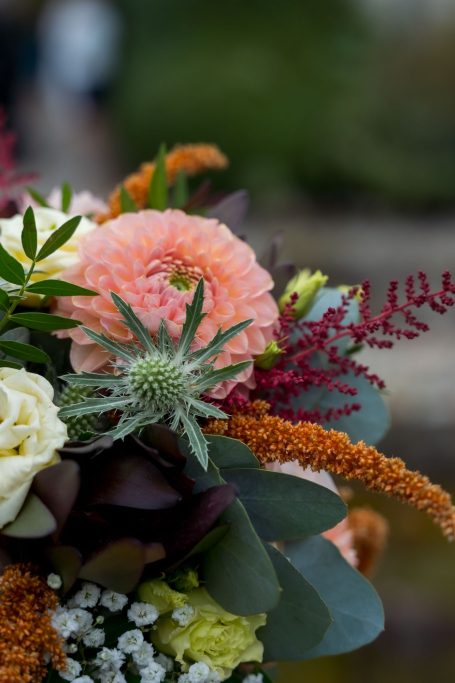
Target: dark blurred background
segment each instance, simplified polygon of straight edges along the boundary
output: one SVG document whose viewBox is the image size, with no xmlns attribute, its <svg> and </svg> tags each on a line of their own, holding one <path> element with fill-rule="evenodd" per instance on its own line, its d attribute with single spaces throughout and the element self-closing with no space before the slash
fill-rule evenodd
<svg viewBox="0 0 455 683">
<path fill-rule="evenodd" d="M 17 134 L 20 171 L 38 172 L 37 187 L 44 192 L 67 179 L 77 190 L 88 189 L 102 195 L 143 160 L 152 159 L 160 143 L 211 141 L 219 145 L 232 161 L 229 170 L 213 180 L 222 188 L 248 187 L 253 201 L 245 233 L 260 252 L 279 229 L 285 232 L 283 257 L 291 257 L 300 267 L 320 268 L 331 276 L 331 284 L 359 282 L 370 276 L 380 305 L 388 280 L 424 267 L 435 282 L 441 269 L 455 269 L 455 4 L 450 0 L 297 0 L 232 0 L 223 4 L 207 0 L 47 0 L 0 0 L 0 99 Z M 356 488 L 355 502 L 365 502 L 388 515 L 392 529 L 389 549 L 374 579 L 386 605 L 387 629 L 375 644 L 351 655 L 281 668 L 280 683 L 383 683 L 449 682 L 455 679 L 455 552 L 423 516 Z M 440 318 L 432 314 L 432 333 L 388 351 L 366 353 L 365 359 L 386 381 L 394 426 L 381 447 L 455 491 L 455 314 Z"/>
</svg>

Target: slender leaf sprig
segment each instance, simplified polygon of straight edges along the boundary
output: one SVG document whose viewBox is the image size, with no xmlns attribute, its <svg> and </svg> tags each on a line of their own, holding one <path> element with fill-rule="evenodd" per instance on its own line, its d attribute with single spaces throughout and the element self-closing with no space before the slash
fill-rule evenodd
<svg viewBox="0 0 455 683">
<path fill-rule="evenodd" d="M 45 331 L 70 328 L 79 325 L 79 321 L 36 311 L 15 312 L 17 307 L 24 302 L 28 294 L 51 296 L 95 295 L 96 292 L 59 280 L 47 279 L 31 282 L 32 276 L 38 263 L 44 260 L 67 242 L 72 236 L 80 223 L 81 217 L 77 216 L 71 218 L 55 230 L 38 250 L 38 236 L 35 217 L 32 207 L 28 207 L 24 214 L 21 237 L 22 247 L 25 255 L 31 262 L 28 270 L 0 244 L 0 277 L 3 281 L 0 291 L 0 308 L 2 315 L 0 322 L 0 351 L 3 355 L 0 366 L 20 368 L 21 364 L 10 360 L 10 356 L 16 359 L 41 363 L 47 363 L 51 360 L 43 351 L 30 344 L 20 342 L 11 337 L 12 329 L 17 327 Z"/>
<path fill-rule="evenodd" d="M 157 337 L 153 338 L 129 305 L 115 293 L 111 294 L 114 303 L 137 341 L 130 344 L 119 343 L 86 327 L 80 327 L 90 338 L 116 357 L 113 363 L 113 373 L 85 373 L 64 375 L 62 379 L 74 385 L 91 387 L 96 391 L 109 393 L 86 399 L 82 402 L 61 408 L 59 415 L 62 419 L 96 413 L 100 414 L 115 410 L 119 411 L 120 417 L 118 424 L 108 432 L 114 439 L 124 438 L 127 434 L 140 431 L 150 424 L 163 422 L 169 425 L 171 429 L 185 434 L 191 450 L 206 469 L 208 461 L 207 443 L 198 423 L 197 418 L 221 418 L 226 414 L 215 406 L 201 399 L 202 395 L 221 382 L 232 379 L 249 365 L 249 360 L 215 370 L 214 361 L 226 343 L 249 325 L 251 320 L 239 323 L 224 331 L 219 330 L 213 339 L 206 346 L 195 351 L 191 350 L 199 326 L 203 319 L 204 283 L 202 278 L 196 287 L 192 303 L 186 305 L 186 318 L 180 338 L 175 342 L 169 335 L 165 320 L 161 320 Z"/>
</svg>

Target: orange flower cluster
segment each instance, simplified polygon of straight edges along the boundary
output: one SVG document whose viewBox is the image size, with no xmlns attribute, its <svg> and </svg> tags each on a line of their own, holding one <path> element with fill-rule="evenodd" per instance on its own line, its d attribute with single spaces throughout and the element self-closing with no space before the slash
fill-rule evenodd
<svg viewBox="0 0 455 683">
<path fill-rule="evenodd" d="M 176 147 L 166 155 L 166 172 L 169 185 L 174 183 L 179 172 L 183 171 L 186 175 L 191 176 L 210 170 L 223 170 L 228 164 L 228 160 L 216 146 L 208 144 L 189 144 Z M 149 187 L 155 168 L 155 162 L 145 162 L 140 166 L 139 170 L 126 178 L 122 183 L 140 210 L 146 206 Z M 120 186 L 118 186 L 111 195 L 109 199 L 110 212 L 98 215 L 96 219 L 98 223 L 102 223 L 121 214 L 120 193 Z"/>
<path fill-rule="evenodd" d="M 46 676 L 47 668 L 44 662 L 45 656 L 49 656 L 55 670 L 63 670 L 66 665 L 66 657 L 63 651 L 61 640 L 51 624 L 50 610 L 55 609 L 58 603 L 55 593 L 49 588 L 43 579 L 32 573 L 31 566 L 20 564 L 7 566 L 0 578 L 0 683 L 41 683 Z"/>
<path fill-rule="evenodd" d="M 419 472 L 408 470 L 401 458 L 388 458 L 372 446 L 367 446 L 363 441 L 353 444 L 345 433 L 325 429 L 317 424 L 306 422 L 294 424 L 279 417 L 267 414 L 269 407 L 267 403 L 261 401 L 253 403 L 246 412 L 234 414 L 229 420 L 214 420 L 209 422 L 204 430 L 208 433 L 217 433 L 236 438 L 247 444 L 263 464 L 275 461 L 284 462 L 298 460 L 302 466 L 318 471 L 323 470 L 351 479 L 361 480 L 368 489 L 390 495 L 427 513 L 441 528 L 446 537 L 451 540 L 455 540 L 455 508 L 448 493 Z"/>
<path fill-rule="evenodd" d="M 389 530 L 388 523 L 382 515 L 367 507 L 355 507 L 348 512 L 348 524 L 353 536 L 353 543 L 357 558 L 357 569 L 365 575 L 371 575 L 385 547 Z"/>
</svg>

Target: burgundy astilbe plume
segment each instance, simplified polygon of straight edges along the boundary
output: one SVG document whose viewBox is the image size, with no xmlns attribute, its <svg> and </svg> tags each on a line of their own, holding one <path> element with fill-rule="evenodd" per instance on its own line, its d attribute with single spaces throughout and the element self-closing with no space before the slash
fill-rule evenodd
<svg viewBox="0 0 455 683">
<path fill-rule="evenodd" d="M 6 216 L 15 212 L 15 200 L 22 187 L 35 179 L 35 175 L 22 173 L 16 171 L 15 155 L 16 137 L 14 133 L 7 129 L 7 116 L 5 111 L 0 108 L 0 216 Z"/>
<path fill-rule="evenodd" d="M 389 283 L 386 300 L 378 313 L 373 314 L 371 308 L 371 283 L 367 281 L 343 294 L 339 306 L 328 308 L 318 321 L 305 320 L 295 321 L 292 315 L 293 298 L 283 313 L 277 336 L 285 345 L 285 352 L 275 367 L 270 371 L 256 370 L 257 387 L 255 395 L 264 396 L 271 402 L 275 413 L 292 420 L 327 421 L 339 418 L 361 408 L 359 403 L 347 401 L 343 406 L 326 410 L 302 408 L 294 399 L 316 387 L 354 397 L 358 391 L 347 382 L 347 374 L 363 377 L 382 390 L 385 385 L 382 379 L 356 360 L 353 353 L 364 345 L 376 348 L 391 348 L 398 339 L 414 339 L 429 330 L 429 325 L 418 318 L 416 311 L 425 306 L 440 314 L 444 314 L 455 302 L 455 284 L 450 273 L 446 270 L 441 277 L 440 286 L 433 290 L 424 272 L 418 272 L 417 276 L 409 275 L 406 279 L 400 296 L 400 282 L 394 279 Z M 355 301 L 358 305 L 359 315 L 355 322 L 347 314 Z"/>
</svg>

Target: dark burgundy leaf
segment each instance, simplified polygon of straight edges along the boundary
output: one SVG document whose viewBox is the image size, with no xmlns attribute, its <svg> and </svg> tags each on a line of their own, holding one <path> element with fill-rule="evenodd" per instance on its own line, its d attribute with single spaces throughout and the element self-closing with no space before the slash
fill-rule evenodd
<svg viewBox="0 0 455 683">
<path fill-rule="evenodd" d="M 143 545 L 136 539 L 130 538 L 124 538 L 104 547 L 90 558 L 81 568 L 79 576 L 84 579 L 95 582 L 109 589 L 123 593 L 128 593 L 134 589 L 141 577 L 144 568 L 145 552 Z"/>
<path fill-rule="evenodd" d="M 239 190 L 228 195 L 212 207 L 207 212 L 207 217 L 215 218 L 226 225 L 236 234 L 245 219 L 249 206 L 249 196 L 247 191 L 243 190 Z"/>
<path fill-rule="evenodd" d="M 185 556 L 205 537 L 215 524 L 219 517 L 235 498 L 235 489 L 230 485 L 220 485 L 209 489 L 192 497 L 186 514 L 179 527 L 172 536 L 164 541 L 167 554 L 173 558 Z"/>
<path fill-rule="evenodd" d="M 80 569 L 82 565 L 82 556 L 76 548 L 69 546 L 57 546 L 49 549 L 47 554 L 50 562 L 55 572 L 59 574 L 63 582 L 63 590 L 66 592 L 70 590 L 78 577 Z"/>
<path fill-rule="evenodd" d="M 72 509 L 78 495 L 80 484 L 80 476 L 78 464 L 72 460 L 67 460 L 42 470 L 35 476 L 32 489 L 35 493 L 52 513 L 57 523 L 57 528 L 54 535 L 58 536 L 66 521 Z"/>
<path fill-rule="evenodd" d="M 154 510 L 165 509 L 175 506 L 182 498 L 181 494 L 169 484 L 158 468 L 140 453 L 123 453 L 110 451 L 108 458 L 98 458 L 92 467 L 90 481 L 84 495 L 84 500 L 87 505 L 113 505 L 146 510 Z"/>
</svg>

